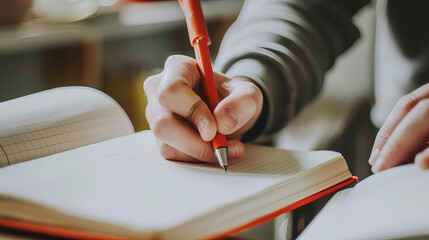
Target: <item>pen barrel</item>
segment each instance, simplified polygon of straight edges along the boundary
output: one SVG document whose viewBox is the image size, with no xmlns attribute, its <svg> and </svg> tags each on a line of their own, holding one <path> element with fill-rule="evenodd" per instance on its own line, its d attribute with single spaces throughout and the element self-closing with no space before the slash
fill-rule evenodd
<svg viewBox="0 0 429 240">
<path fill-rule="evenodd" d="M 203 14 L 200 0 L 178 0 L 184 14 L 187 26 L 190 42 L 193 47 L 197 40 L 206 39 L 208 45 L 210 41 L 208 33 Z"/>
<path fill-rule="evenodd" d="M 227 147 L 227 143 L 226 136 L 217 132 L 215 136 L 212 141 L 212 145 L 214 149 L 217 149 L 223 147 Z"/>
<path fill-rule="evenodd" d="M 196 42 L 194 46 L 195 54 L 199 69 L 202 76 L 202 80 L 201 82 L 203 89 L 205 100 L 210 109 L 213 113 L 219 101 L 219 99 L 214 77 L 213 71 L 211 63 L 210 56 L 207 43 L 204 38 Z"/>
<path fill-rule="evenodd" d="M 202 84 L 205 100 L 212 113 L 219 102 L 219 99 L 215 83 L 208 46 L 210 44 L 210 40 L 202 11 L 200 0 L 178 0 L 184 13 L 191 45 L 194 47 L 196 59 L 198 63 L 199 69 L 202 76 Z M 217 133 L 212 141 L 213 148 L 217 149 L 221 147 L 227 147 L 226 136 L 222 134 Z"/>
<path fill-rule="evenodd" d="M 210 58 L 210 54 L 208 48 L 208 42 L 204 39 L 200 39 L 194 44 L 194 48 L 196 57 L 200 72 L 202 76 L 202 81 L 201 81 L 203 89 L 205 100 L 211 112 L 215 112 L 214 111 L 216 107 L 219 102 L 219 99 L 214 77 L 213 71 Z M 226 136 L 222 134 L 217 133 L 212 142 L 214 149 L 221 147 L 227 147 Z"/>
</svg>

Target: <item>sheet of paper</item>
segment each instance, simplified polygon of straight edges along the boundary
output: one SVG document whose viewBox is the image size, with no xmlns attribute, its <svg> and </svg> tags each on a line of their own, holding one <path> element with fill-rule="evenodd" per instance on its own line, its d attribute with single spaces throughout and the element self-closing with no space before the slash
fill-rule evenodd
<svg viewBox="0 0 429 240">
<path fill-rule="evenodd" d="M 119 105 L 106 95 L 94 89 L 83 87 L 65 87 L 45 91 L 0 103 L 0 167 L 22 162 L 98 142 L 132 133 L 133 128 L 128 118 Z"/>
<path fill-rule="evenodd" d="M 387 170 L 369 177 L 360 182 L 352 189 L 348 189 L 336 194 L 301 235 L 299 239 L 395 239 L 420 236 L 429 236 L 429 171 L 420 169 L 413 164 L 409 164 Z"/>
<path fill-rule="evenodd" d="M 285 151 L 272 149 L 268 151 L 263 147 L 249 146 L 247 158 L 229 166 L 227 174 L 218 166 L 203 164 L 186 164 L 174 161 L 167 161 L 160 156 L 151 132 L 146 131 L 106 141 L 44 158 L 7 167 L 0 169 L 0 192 L 39 202 L 72 215 L 127 227 L 137 231 L 147 231 L 167 228 L 178 225 L 189 219 L 217 208 L 227 203 L 235 202 L 256 194 L 285 180 L 290 178 L 301 171 L 333 158 L 340 157 L 339 153 L 325 151 L 309 153 L 295 152 L 285 154 Z"/>
</svg>

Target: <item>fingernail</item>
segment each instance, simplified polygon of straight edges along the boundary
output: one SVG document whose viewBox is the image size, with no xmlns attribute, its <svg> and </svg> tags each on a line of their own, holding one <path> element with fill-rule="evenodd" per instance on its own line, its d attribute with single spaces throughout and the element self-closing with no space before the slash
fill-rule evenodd
<svg viewBox="0 0 429 240">
<path fill-rule="evenodd" d="M 237 145 L 232 143 L 228 142 L 228 157 L 232 159 L 238 158 L 240 154 Z"/>
<path fill-rule="evenodd" d="M 380 151 L 378 148 L 375 148 L 371 153 L 371 154 L 368 161 L 370 165 L 373 165 Z"/>
<path fill-rule="evenodd" d="M 197 125 L 198 131 L 199 131 L 201 136 L 203 136 L 203 132 L 206 128 L 207 124 L 207 119 L 201 116 L 198 119 Z"/>
<path fill-rule="evenodd" d="M 237 125 L 238 121 L 238 116 L 235 111 L 229 108 L 224 108 L 220 113 L 220 121 L 223 126 L 224 127 L 229 130 L 232 130 Z"/>
<path fill-rule="evenodd" d="M 375 162 L 375 163 L 371 169 L 372 172 L 375 173 L 380 172 L 384 166 L 385 162 L 385 159 L 382 157 L 378 158 Z"/>
</svg>

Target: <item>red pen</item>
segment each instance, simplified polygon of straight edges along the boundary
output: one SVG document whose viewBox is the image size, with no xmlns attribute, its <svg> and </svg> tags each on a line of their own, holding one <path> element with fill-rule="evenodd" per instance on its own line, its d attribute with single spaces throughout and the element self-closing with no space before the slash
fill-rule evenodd
<svg viewBox="0 0 429 240">
<path fill-rule="evenodd" d="M 215 83 L 208 47 L 210 41 L 202 11 L 200 0 L 178 0 L 184 13 L 185 17 L 191 45 L 194 47 L 196 59 L 202 75 L 202 83 L 205 99 L 212 113 L 219 102 L 219 99 Z M 212 141 L 212 143 L 217 159 L 226 172 L 228 163 L 227 146 L 226 137 L 218 132 Z"/>
</svg>

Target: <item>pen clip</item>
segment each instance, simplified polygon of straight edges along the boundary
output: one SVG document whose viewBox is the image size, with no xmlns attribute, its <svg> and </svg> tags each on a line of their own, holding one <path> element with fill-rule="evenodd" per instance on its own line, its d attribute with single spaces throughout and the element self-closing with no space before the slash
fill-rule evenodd
<svg viewBox="0 0 429 240">
<path fill-rule="evenodd" d="M 191 47 L 192 45 L 193 47 L 197 40 L 205 39 L 208 44 L 211 43 L 206 26 L 202 11 L 201 4 L 200 0 L 178 0 L 179 3 L 185 16 Z"/>
</svg>

